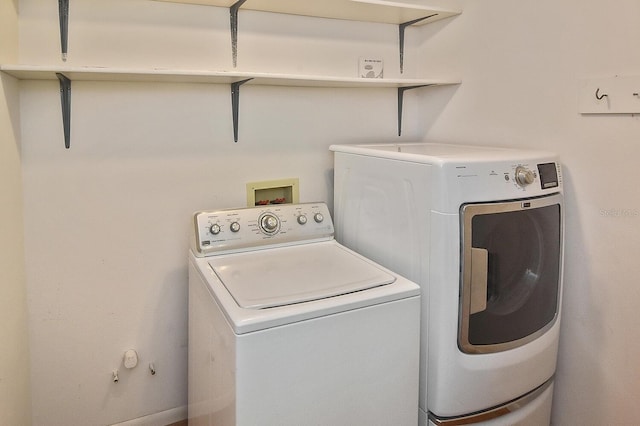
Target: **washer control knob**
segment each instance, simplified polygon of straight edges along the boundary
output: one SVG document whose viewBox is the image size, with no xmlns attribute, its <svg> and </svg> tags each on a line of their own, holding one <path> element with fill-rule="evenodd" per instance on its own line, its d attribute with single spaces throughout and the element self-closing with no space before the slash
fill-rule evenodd
<svg viewBox="0 0 640 426">
<path fill-rule="evenodd" d="M 220 233 L 221 232 L 221 228 L 219 224 L 214 224 L 210 226 L 209 230 L 211 234 L 216 235 Z"/>
<path fill-rule="evenodd" d="M 307 219 L 306 215 L 299 215 L 297 218 L 297 222 L 301 225 L 303 225 L 307 223 Z"/>
<path fill-rule="evenodd" d="M 279 224 L 279 220 L 274 214 L 266 213 L 261 217 L 260 222 L 260 226 L 263 231 L 268 234 L 273 234 L 277 231 Z"/>
<path fill-rule="evenodd" d="M 237 233 L 240 229 L 240 224 L 237 222 L 232 222 L 230 225 L 230 230 L 235 233 L 236 231 Z"/>
<path fill-rule="evenodd" d="M 320 213 L 315 213 L 314 215 L 314 219 L 316 223 L 322 223 L 324 219 L 324 216 Z"/>
<path fill-rule="evenodd" d="M 535 178 L 534 172 L 524 167 L 520 166 L 516 168 L 515 174 L 515 178 L 518 184 L 522 186 L 528 185 L 534 182 Z"/>
</svg>

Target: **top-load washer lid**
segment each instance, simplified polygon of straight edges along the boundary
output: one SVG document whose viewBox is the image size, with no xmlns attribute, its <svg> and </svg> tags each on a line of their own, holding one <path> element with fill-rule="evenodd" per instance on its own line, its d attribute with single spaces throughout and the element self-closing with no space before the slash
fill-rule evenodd
<svg viewBox="0 0 640 426">
<path fill-rule="evenodd" d="M 393 283 L 397 279 L 385 271 L 353 254 L 339 245 L 316 244 L 312 243 L 293 246 L 253 251 L 211 260 L 209 264 L 217 276 L 240 307 L 251 309 L 262 309 L 289 305 L 351 293 Z"/>
</svg>

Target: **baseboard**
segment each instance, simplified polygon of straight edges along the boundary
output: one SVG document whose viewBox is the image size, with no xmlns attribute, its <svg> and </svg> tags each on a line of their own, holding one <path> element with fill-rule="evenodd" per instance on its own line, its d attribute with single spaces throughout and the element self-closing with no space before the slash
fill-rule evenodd
<svg viewBox="0 0 640 426">
<path fill-rule="evenodd" d="M 187 406 L 182 406 L 160 412 L 137 418 L 111 425 L 112 426 L 181 426 L 187 424 Z"/>
</svg>

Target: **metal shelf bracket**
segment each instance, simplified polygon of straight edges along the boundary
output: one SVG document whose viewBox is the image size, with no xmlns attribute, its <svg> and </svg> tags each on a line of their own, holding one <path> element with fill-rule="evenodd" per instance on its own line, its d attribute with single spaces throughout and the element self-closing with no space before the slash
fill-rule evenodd
<svg viewBox="0 0 640 426">
<path fill-rule="evenodd" d="M 230 7 L 230 21 L 231 35 L 232 53 L 233 67 L 235 68 L 237 64 L 237 51 L 238 15 L 238 11 L 241 6 L 247 1 L 245 0 L 239 0 Z"/>
<path fill-rule="evenodd" d="M 71 105 L 71 80 L 61 73 L 56 73 L 57 78 L 58 77 L 60 85 L 60 91 L 62 112 L 65 146 L 66 150 L 70 148 L 70 127 Z"/>
<path fill-rule="evenodd" d="M 400 65 L 400 72 L 403 73 L 404 48 L 405 36 L 405 29 L 409 26 L 413 25 L 424 20 L 431 18 L 438 15 L 437 13 L 431 15 L 420 18 L 410 21 L 399 24 L 399 43 Z"/>
<path fill-rule="evenodd" d="M 233 124 L 234 142 L 238 142 L 238 133 L 239 111 L 239 106 L 240 86 L 245 83 L 251 80 L 251 78 L 236 82 L 232 83 L 231 84 L 232 113 Z"/>
<path fill-rule="evenodd" d="M 60 34 L 61 48 L 62 60 L 65 61 L 67 60 L 67 54 L 68 32 L 69 4 L 69 0 L 58 0 L 59 8 L 59 16 Z"/>
<path fill-rule="evenodd" d="M 424 85 L 418 85 L 414 86 L 400 87 L 397 89 L 398 97 L 398 136 L 401 136 L 402 126 L 403 104 L 404 96 L 404 92 L 407 90 L 431 86 L 431 84 L 426 84 Z"/>
</svg>

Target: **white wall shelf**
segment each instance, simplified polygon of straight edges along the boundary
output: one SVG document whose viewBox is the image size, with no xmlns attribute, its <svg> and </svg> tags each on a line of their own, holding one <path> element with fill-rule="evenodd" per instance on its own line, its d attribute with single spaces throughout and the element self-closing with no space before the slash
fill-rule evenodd
<svg viewBox="0 0 640 426">
<path fill-rule="evenodd" d="M 0 70 L 19 79 L 36 80 L 59 80 L 61 96 L 65 147 L 70 148 L 71 81 L 142 81 L 159 83 L 174 82 L 229 84 L 231 88 L 234 141 L 238 141 L 239 99 L 241 85 L 250 84 L 303 87 L 397 88 L 398 100 L 398 135 L 401 136 L 402 122 L 403 96 L 405 91 L 428 86 L 460 83 L 456 81 L 444 81 L 425 79 L 371 79 L 324 76 L 226 71 L 209 71 L 193 70 L 104 68 L 100 67 L 64 67 L 28 65 L 8 65 L 0 65 Z M 425 24 L 460 14 L 460 10 L 439 8 L 423 5 L 384 0 L 154 0 L 165 2 L 229 8 L 233 65 L 235 70 L 237 59 L 238 10 L 247 10 L 334 19 L 391 24 L 398 25 L 399 33 L 400 72 L 403 73 L 405 27 Z M 58 0 L 60 35 L 62 58 L 66 62 L 69 25 L 70 0 Z"/>
<path fill-rule="evenodd" d="M 122 81 L 168 83 L 172 82 L 185 83 L 206 83 L 229 84 L 252 78 L 250 84 L 301 87 L 396 88 L 420 85 L 433 85 L 456 84 L 460 81 L 452 81 L 432 79 L 406 79 L 368 78 L 290 74 L 229 71 L 190 70 L 178 69 L 154 68 L 121 68 L 99 67 L 56 66 L 11 64 L 1 64 L 0 70 L 20 80 L 57 80 L 56 74 L 61 73 L 75 81 Z"/>
<path fill-rule="evenodd" d="M 392 24 L 400 24 L 429 16 L 432 16 L 415 24 L 421 25 L 460 14 L 460 10 L 438 8 L 414 4 L 380 0 L 248 0 L 244 3 L 233 0 L 155 0 L 167 2 L 224 7 L 231 7 L 238 3 L 242 3 L 240 9 L 325 18 Z"/>
<path fill-rule="evenodd" d="M 158 69 L 147 69 L 88 67 L 53 66 L 1 64 L 0 71 L 22 80 L 58 80 L 60 85 L 65 142 L 65 147 L 70 148 L 70 102 L 72 81 L 107 81 L 169 83 L 192 83 L 227 84 L 231 86 L 234 141 L 238 141 L 239 99 L 240 86 L 245 84 L 252 85 L 286 86 L 291 87 L 358 88 L 396 88 L 398 95 L 398 136 L 401 132 L 403 103 L 403 94 L 407 90 L 429 86 L 459 84 L 459 81 L 453 81 L 430 79 L 387 79 L 349 78 L 334 76 L 325 76 L 225 71 Z"/>
<path fill-rule="evenodd" d="M 414 25 L 423 25 L 460 14 L 461 10 L 437 8 L 430 6 L 383 0 L 154 0 L 166 2 L 225 7 L 229 8 L 233 67 L 237 62 L 238 10 L 247 10 L 325 18 L 399 25 L 399 40 L 400 72 L 403 73 L 404 53 L 404 35 L 406 27 Z"/>
</svg>

